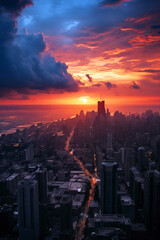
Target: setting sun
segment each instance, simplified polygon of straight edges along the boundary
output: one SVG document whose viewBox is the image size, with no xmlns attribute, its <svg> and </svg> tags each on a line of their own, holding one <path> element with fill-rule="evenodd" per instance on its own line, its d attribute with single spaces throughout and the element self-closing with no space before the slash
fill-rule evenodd
<svg viewBox="0 0 160 240">
<path fill-rule="evenodd" d="M 90 97 L 88 96 L 84 96 L 86 97 L 79 97 L 79 100 L 85 104 L 86 102 L 87 104 Z"/>
</svg>

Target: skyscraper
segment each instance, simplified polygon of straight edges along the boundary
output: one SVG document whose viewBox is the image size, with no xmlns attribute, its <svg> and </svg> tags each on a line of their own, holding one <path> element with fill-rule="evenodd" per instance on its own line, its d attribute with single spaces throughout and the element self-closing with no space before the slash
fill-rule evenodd
<svg viewBox="0 0 160 240">
<path fill-rule="evenodd" d="M 123 167 L 125 174 L 125 178 L 126 182 L 129 181 L 129 174 L 130 168 L 134 166 L 135 158 L 134 152 L 132 148 L 124 148 L 124 163 Z"/>
<path fill-rule="evenodd" d="M 39 238 L 39 218 L 38 199 L 38 185 L 37 181 L 29 179 L 23 179 L 18 185 L 18 197 L 19 225 L 19 239 L 22 240 L 29 240 L 27 239 L 34 240 L 38 240 Z"/>
<path fill-rule="evenodd" d="M 99 115 L 104 116 L 105 114 L 105 101 L 98 101 L 98 116 L 101 116 Z"/>
<path fill-rule="evenodd" d="M 72 211 L 72 198 L 71 200 L 70 196 L 66 195 L 65 197 L 65 194 L 61 200 L 60 204 L 61 224 L 61 234 L 66 237 L 71 235 L 72 233 L 73 228 Z"/>
<path fill-rule="evenodd" d="M 155 170 L 154 174 L 153 185 L 153 213 L 152 217 L 153 221 L 153 229 L 155 232 L 159 232 L 160 228 L 160 172 L 156 170 Z"/>
<path fill-rule="evenodd" d="M 145 177 L 145 188 L 144 205 L 144 209 L 145 223 L 148 230 L 155 233 L 158 232 L 159 232 L 160 226 L 160 207 L 159 209 L 160 201 L 160 172 L 156 170 L 154 172 L 153 170 L 151 171 L 152 170 L 148 171 Z"/>
<path fill-rule="evenodd" d="M 112 134 L 110 133 L 108 133 L 107 138 L 107 148 L 112 149 Z"/>
<path fill-rule="evenodd" d="M 153 209 L 153 184 L 154 172 L 155 171 L 151 170 L 147 172 L 145 176 L 144 197 L 144 216 L 145 224 L 147 228 L 147 229 L 151 231 L 153 227 L 153 221 L 152 217 Z"/>
<path fill-rule="evenodd" d="M 25 160 L 28 161 L 33 161 L 34 157 L 34 151 L 33 146 L 31 143 L 25 151 Z"/>
<path fill-rule="evenodd" d="M 38 183 L 38 187 L 39 199 L 39 203 L 46 203 L 47 199 L 47 191 L 48 193 L 47 188 L 47 170 L 45 169 L 41 170 L 43 169 L 41 169 L 37 171 L 36 174 L 36 179 Z"/>
<path fill-rule="evenodd" d="M 101 206 L 102 214 L 115 214 L 117 211 L 117 162 L 105 161 L 103 162 L 102 163 L 101 182 Z"/>
<path fill-rule="evenodd" d="M 142 172 L 146 170 L 147 170 L 148 166 L 148 162 L 146 157 L 145 156 L 145 148 L 143 147 L 139 147 L 138 150 L 138 163 L 139 171 L 143 171 Z"/>
</svg>

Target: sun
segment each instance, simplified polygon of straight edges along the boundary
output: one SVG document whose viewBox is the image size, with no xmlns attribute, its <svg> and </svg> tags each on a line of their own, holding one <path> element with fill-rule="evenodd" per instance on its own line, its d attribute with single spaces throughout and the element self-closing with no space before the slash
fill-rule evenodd
<svg viewBox="0 0 160 240">
<path fill-rule="evenodd" d="M 86 96 L 82 97 L 79 97 L 79 101 L 83 102 L 84 104 L 88 103 L 89 97 L 90 96 Z"/>
<path fill-rule="evenodd" d="M 87 99 L 86 100 L 85 98 L 81 100 L 85 103 L 87 103 Z"/>
</svg>

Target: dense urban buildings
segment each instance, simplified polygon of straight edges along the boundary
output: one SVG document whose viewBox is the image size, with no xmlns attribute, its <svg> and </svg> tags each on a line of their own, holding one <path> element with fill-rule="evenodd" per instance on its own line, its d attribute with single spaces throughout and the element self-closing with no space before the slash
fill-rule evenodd
<svg viewBox="0 0 160 240">
<path fill-rule="evenodd" d="M 160 153 L 159 149 L 160 137 L 160 118 L 159 113 L 154 113 L 150 110 L 140 115 L 129 114 L 125 115 L 117 111 L 112 115 L 109 110 L 105 111 L 105 101 L 98 101 L 98 112 L 93 111 L 85 113 L 82 111 L 74 117 L 49 123 L 39 123 L 10 134 L 2 134 L 0 138 L 0 239 L 26 240 L 27 239 L 38 240 L 87 239 L 105 239 L 134 240 L 143 239 L 148 240 L 160 233 Z"/>
</svg>

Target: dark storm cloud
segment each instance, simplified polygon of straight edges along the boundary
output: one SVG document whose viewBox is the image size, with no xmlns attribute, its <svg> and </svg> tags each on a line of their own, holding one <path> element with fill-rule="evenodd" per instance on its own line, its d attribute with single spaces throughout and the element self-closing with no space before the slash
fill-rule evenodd
<svg viewBox="0 0 160 240">
<path fill-rule="evenodd" d="M 86 84 L 84 83 L 79 80 L 76 82 L 80 85 L 84 86 Z"/>
<path fill-rule="evenodd" d="M 16 21 L 11 19 L 9 15 L 6 13 L 2 13 L 4 14 L 0 14 L 0 47 L 2 43 L 6 44 L 9 42 L 7 41 L 12 41 L 14 38 L 17 31 L 16 25 Z"/>
<path fill-rule="evenodd" d="M 99 83 L 91 85 L 94 87 L 98 87 L 103 86 Z"/>
<path fill-rule="evenodd" d="M 160 29 L 160 25 L 152 25 L 151 28 L 154 29 Z"/>
<path fill-rule="evenodd" d="M 77 91 L 78 87 L 71 74 L 69 74 L 67 70 L 68 66 L 64 63 L 56 62 L 55 58 L 49 54 L 45 54 L 45 50 L 46 46 L 44 39 L 43 34 L 40 33 L 36 34 L 29 34 L 24 31 L 21 35 L 17 33 L 16 20 L 10 17 L 10 15 L 6 12 L 1 12 L 0 17 L 0 94 L 7 95 L 11 93 L 16 91 L 17 93 L 28 94 L 33 92 L 31 91 L 38 91 L 45 92 L 49 93 L 51 90 L 55 91 Z M 16 1 L 15 11 L 16 13 L 32 1 Z M 10 11 L 12 4 L 8 5 L 10 1 L 6 1 L 5 9 Z M 20 5 L 18 9 L 18 2 Z"/>
<path fill-rule="evenodd" d="M 150 69 L 146 69 L 144 70 L 140 70 L 137 72 L 141 72 L 154 73 L 159 73 L 160 71 L 160 70 Z"/>
<path fill-rule="evenodd" d="M 32 5 L 33 5 L 33 0 L 0 0 L 0 12 L 2 11 L 6 11 L 10 13 L 11 13 L 11 15 L 15 17 L 18 16 L 23 9 L 24 8 L 27 6 Z"/>
<path fill-rule="evenodd" d="M 113 6 L 121 4 L 128 1 L 132 1 L 130 0 L 105 0 L 103 1 L 99 4 L 103 7 Z"/>
<path fill-rule="evenodd" d="M 138 85 L 137 84 L 134 80 L 130 86 L 130 88 L 138 90 L 139 88 L 140 90 L 140 86 Z"/>
<path fill-rule="evenodd" d="M 29 98 L 30 97 L 26 94 L 20 94 L 22 93 L 18 94 L 17 95 L 17 91 L 5 89 L 1 90 L 0 88 L 0 99 L 6 98 L 7 95 L 7 99 L 10 100 L 28 100 Z"/>
<path fill-rule="evenodd" d="M 115 84 L 110 83 L 112 82 L 103 82 L 103 83 L 108 89 L 115 88 L 118 86 Z"/>
<path fill-rule="evenodd" d="M 93 81 L 92 77 L 88 74 L 86 74 L 87 79 L 88 77 L 89 82 L 92 82 Z"/>
</svg>

